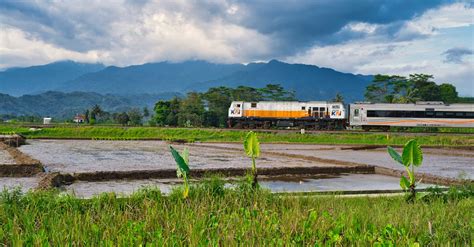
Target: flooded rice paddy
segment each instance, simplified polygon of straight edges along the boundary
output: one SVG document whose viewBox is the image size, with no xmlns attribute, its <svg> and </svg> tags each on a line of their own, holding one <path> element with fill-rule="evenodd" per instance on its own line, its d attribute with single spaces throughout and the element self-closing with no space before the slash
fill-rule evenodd
<svg viewBox="0 0 474 247">
<path fill-rule="evenodd" d="M 405 168 L 394 162 L 387 152 L 386 148 L 377 148 L 362 150 L 352 150 L 353 146 L 341 145 L 343 146 L 327 145 L 271 144 L 264 144 L 262 147 L 262 152 L 278 153 L 290 156 L 295 155 L 299 157 L 303 156 L 311 158 L 316 158 L 371 165 L 396 169 L 401 171 Z M 422 148 L 424 153 L 423 165 L 417 168 L 417 172 L 450 178 L 462 178 L 474 179 L 474 153 L 472 150 L 452 149 Z M 208 143 L 204 144 L 193 144 L 198 146 L 203 145 L 208 147 L 213 146 L 219 148 L 236 150 L 242 148 L 241 145 L 216 143 L 215 144 Z M 396 150 L 401 153 L 401 149 Z"/>
<path fill-rule="evenodd" d="M 303 177 L 299 176 L 283 177 L 270 177 L 260 179 L 259 183 L 262 188 L 268 189 L 275 193 L 296 192 L 338 192 L 343 191 L 347 192 L 368 191 L 376 191 L 380 192 L 400 190 L 399 185 L 399 179 L 394 177 L 374 174 L 341 174 L 337 176 L 315 176 Z M 120 196 L 125 196 L 144 188 L 158 188 L 162 193 L 167 194 L 175 187 L 181 184 L 177 179 L 149 179 L 147 180 L 121 180 L 97 182 L 78 182 L 66 187 L 66 192 L 82 198 L 89 198 L 104 192 L 108 193 L 113 192 Z M 430 184 L 419 184 L 419 189 L 427 188 Z M 225 186 L 232 186 L 230 183 Z"/>
<path fill-rule="evenodd" d="M 18 150 L 42 162 L 47 172 L 78 173 L 175 169 L 175 163 L 169 152 L 169 144 L 162 141 L 101 141 L 79 140 L 29 140 L 27 145 L 23 145 Z M 312 167 L 343 167 L 349 164 L 363 164 L 403 170 L 402 166 L 396 164 L 388 155 L 385 148 L 376 148 L 357 150 L 354 146 L 342 145 L 262 144 L 262 155 L 257 161 L 257 166 L 263 168 Z M 333 174 L 327 175 L 295 177 L 296 176 L 261 177 L 261 186 L 275 192 L 312 192 L 345 191 L 399 190 L 399 178 L 375 174 Z M 188 147 L 190 154 L 190 169 L 250 168 L 250 159 L 244 155 L 242 144 L 210 143 L 195 143 L 193 144 L 172 144 L 179 150 Z M 418 172 L 450 178 L 462 177 L 474 180 L 474 154 L 468 150 L 424 148 L 424 159 L 423 166 L 417 169 Z M 81 197 L 89 197 L 104 192 L 111 192 L 127 195 L 144 187 L 158 187 L 164 194 L 180 183 L 177 179 L 152 179 L 130 180 L 123 179 L 93 182 L 77 181 L 71 185 L 63 186 L 63 190 Z M 38 184 L 40 177 L 28 177 L 26 178 L 0 178 L 0 188 L 22 187 L 23 191 L 35 188 Z M 8 164 L 14 161 L 5 150 L 0 150 L 0 164 Z M 427 183 L 420 186 L 427 187 Z"/>
</svg>

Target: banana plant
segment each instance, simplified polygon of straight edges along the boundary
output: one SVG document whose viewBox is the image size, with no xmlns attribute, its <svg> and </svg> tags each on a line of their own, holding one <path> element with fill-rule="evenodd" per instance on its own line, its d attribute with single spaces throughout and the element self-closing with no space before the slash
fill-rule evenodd
<svg viewBox="0 0 474 247">
<path fill-rule="evenodd" d="M 244 142 L 244 148 L 246 155 L 252 159 L 252 174 L 253 178 L 252 187 L 256 189 L 257 183 L 257 176 L 256 159 L 260 154 L 260 144 L 257 137 L 256 133 L 252 131 L 251 131 L 246 134 L 246 136 Z"/>
<path fill-rule="evenodd" d="M 177 165 L 177 177 L 179 178 L 183 178 L 184 187 L 183 196 L 185 200 L 188 196 L 189 192 L 189 185 L 188 181 L 189 177 L 189 170 L 190 172 L 189 165 L 189 153 L 187 148 L 184 149 L 181 154 L 176 151 L 171 145 L 170 147 L 171 153 L 175 160 Z"/>
<path fill-rule="evenodd" d="M 403 151 L 401 155 L 390 146 L 388 148 L 388 152 L 393 159 L 400 164 L 404 166 L 408 175 L 408 179 L 403 175 L 401 176 L 400 183 L 401 188 L 406 191 L 409 191 L 409 195 L 406 201 L 414 201 L 416 196 L 415 187 L 416 189 L 415 170 L 414 172 L 415 167 L 421 166 L 423 159 L 423 154 L 420 146 L 416 140 L 409 140 L 404 146 Z"/>
</svg>

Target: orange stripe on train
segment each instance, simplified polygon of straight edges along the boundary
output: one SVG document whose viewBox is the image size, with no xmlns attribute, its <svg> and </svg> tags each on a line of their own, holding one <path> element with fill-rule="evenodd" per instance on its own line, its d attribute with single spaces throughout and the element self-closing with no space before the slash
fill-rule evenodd
<svg viewBox="0 0 474 247">
<path fill-rule="evenodd" d="M 252 117 L 273 118 L 296 118 L 307 117 L 309 116 L 307 111 L 295 111 L 265 110 L 244 110 L 243 115 L 243 116 L 248 117 Z"/>
</svg>

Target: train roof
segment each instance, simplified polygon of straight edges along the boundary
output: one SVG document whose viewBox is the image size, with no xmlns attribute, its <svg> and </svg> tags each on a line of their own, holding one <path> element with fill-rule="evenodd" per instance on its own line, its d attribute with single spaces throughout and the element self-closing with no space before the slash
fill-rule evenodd
<svg viewBox="0 0 474 247">
<path fill-rule="evenodd" d="M 341 102 L 323 101 L 232 101 L 235 102 L 253 103 L 310 103 L 314 104 L 323 103 L 337 103 L 344 104 Z"/>
<path fill-rule="evenodd" d="M 437 101 L 435 102 L 430 102 L 422 101 L 424 102 L 408 103 L 381 103 L 361 102 L 357 102 L 350 104 L 353 105 L 357 105 L 378 106 L 417 106 L 430 107 L 445 106 L 449 106 L 470 107 L 474 107 L 474 103 L 457 103 L 449 104 Z"/>
</svg>

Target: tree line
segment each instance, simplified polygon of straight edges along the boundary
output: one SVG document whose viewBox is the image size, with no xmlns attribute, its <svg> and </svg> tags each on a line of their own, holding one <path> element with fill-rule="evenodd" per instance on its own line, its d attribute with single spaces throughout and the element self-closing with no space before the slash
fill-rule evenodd
<svg viewBox="0 0 474 247">
<path fill-rule="evenodd" d="M 225 86 L 209 88 L 205 93 L 192 92 L 188 93 L 185 98 L 180 98 L 176 97 L 170 100 L 161 100 L 156 103 L 154 107 L 154 114 L 150 121 L 150 125 L 157 126 L 171 126 L 194 127 L 208 126 L 217 127 L 225 127 L 227 121 L 228 109 L 232 101 L 263 101 L 267 100 L 280 101 L 292 101 L 297 100 L 294 91 L 285 90 L 283 87 L 277 84 L 269 84 L 262 88 L 256 88 L 244 86 L 239 86 L 235 88 L 223 87 Z"/>
<path fill-rule="evenodd" d="M 459 103 L 469 101 L 469 98 L 465 98 L 459 97 L 455 86 L 451 84 L 447 83 L 438 84 L 433 81 L 433 76 L 425 74 L 410 74 L 408 77 L 396 75 L 381 75 L 379 74 L 374 76 L 373 82 L 367 86 L 365 93 L 365 100 L 378 103 L 414 103 L 417 101 L 442 101 L 445 103 Z"/>
</svg>

